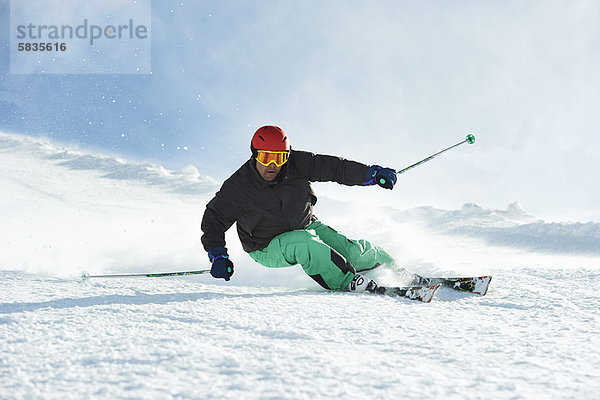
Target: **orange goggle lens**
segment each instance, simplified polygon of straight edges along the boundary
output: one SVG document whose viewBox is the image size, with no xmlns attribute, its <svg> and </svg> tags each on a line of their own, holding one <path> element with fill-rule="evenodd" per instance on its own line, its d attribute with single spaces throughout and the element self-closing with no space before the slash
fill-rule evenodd
<svg viewBox="0 0 600 400">
<path fill-rule="evenodd" d="M 261 165 L 267 166 L 274 162 L 277 167 L 283 166 L 281 165 L 285 164 L 288 160 L 288 152 L 284 151 L 279 151 L 275 152 L 271 151 L 258 150 L 257 154 L 256 159 Z"/>
</svg>

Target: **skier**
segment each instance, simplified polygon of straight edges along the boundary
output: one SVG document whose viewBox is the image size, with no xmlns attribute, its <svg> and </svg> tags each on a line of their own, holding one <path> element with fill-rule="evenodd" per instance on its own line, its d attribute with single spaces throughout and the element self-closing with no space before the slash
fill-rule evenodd
<svg viewBox="0 0 600 400">
<path fill-rule="evenodd" d="M 263 126 L 256 131 L 251 141 L 252 156 L 223 185 L 206 207 L 201 226 L 203 233 L 201 240 L 211 263 L 211 276 L 229 281 L 234 271 L 234 264 L 229 258 L 225 244 L 225 233 L 236 221 L 238 234 L 244 250 L 256 261 L 266 267 L 273 268 L 286 267 L 300 264 L 306 273 L 325 289 L 364 292 L 377 292 L 378 283 L 357 274 L 383 264 L 393 264 L 393 259 L 385 250 L 365 240 L 351 240 L 320 221 L 313 214 L 313 207 L 317 200 L 309 182 L 318 181 L 331 181 L 346 185 L 359 186 L 377 185 L 392 190 L 397 178 L 395 170 L 377 165 L 368 165 L 329 155 L 318 155 L 308 152 L 291 149 L 287 135 L 278 126 Z"/>
</svg>

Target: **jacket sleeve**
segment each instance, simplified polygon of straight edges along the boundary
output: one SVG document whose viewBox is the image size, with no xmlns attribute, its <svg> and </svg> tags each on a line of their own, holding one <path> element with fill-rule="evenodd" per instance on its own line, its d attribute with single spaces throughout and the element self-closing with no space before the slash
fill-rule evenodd
<svg viewBox="0 0 600 400">
<path fill-rule="evenodd" d="M 295 164 L 302 175 L 306 177 L 309 181 L 331 181 L 346 185 L 362 185 L 366 180 L 366 173 L 369 166 L 355 161 L 347 160 L 343 158 L 335 156 L 316 154 L 308 152 L 293 150 L 292 155 Z"/>
<path fill-rule="evenodd" d="M 201 226 L 203 233 L 201 240 L 204 248 L 207 252 L 211 249 L 218 246 L 225 246 L 225 233 L 237 220 L 241 213 L 241 209 L 235 201 L 235 197 L 232 190 L 229 189 L 226 182 L 207 205 L 202 219 Z"/>
</svg>

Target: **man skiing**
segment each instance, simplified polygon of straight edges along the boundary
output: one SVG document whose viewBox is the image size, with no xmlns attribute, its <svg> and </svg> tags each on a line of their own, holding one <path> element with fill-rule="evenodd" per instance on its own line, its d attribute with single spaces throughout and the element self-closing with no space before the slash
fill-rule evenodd
<svg viewBox="0 0 600 400">
<path fill-rule="evenodd" d="M 238 234 L 243 248 L 255 261 L 269 268 L 287 267 L 300 264 L 306 273 L 324 288 L 331 290 L 365 291 L 377 292 L 378 286 L 375 282 L 358 274 L 382 264 L 393 264 L 393 259 L 386 251 L 365 240 L 351 240 L 318 220 L 313 214 L 313 207 L 317 200 L 309 182 L 330 181 L 353 186 L 377 185 L 392 190 L 398 176 L 394 170 L 376 165 L 371 166 L 333 156 L 315 154 L 291 149 L 287 135 L 278 126 L 263 126 L 256 131 L 251 141 L 252 157 L 226 180 L 215 196 L 207 205 L 201 224 L 203 245 L 212 264 L 211 276 L 229 281 L 234 271 L 234 264 L 229 258 L 225 244 L 225 233 L 236 221 Z"/>
</svg>

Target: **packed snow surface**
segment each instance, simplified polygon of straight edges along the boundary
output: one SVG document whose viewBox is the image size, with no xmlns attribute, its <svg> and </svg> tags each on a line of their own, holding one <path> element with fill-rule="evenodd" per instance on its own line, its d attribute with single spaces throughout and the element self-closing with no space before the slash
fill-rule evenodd
<svg viewBox="0 0 600 400">
<path fill-rule="evenodd" d="M 319 184 L 316 214 L 324 222 L 353 238 L 366 238 L 389 250 L 400 266 L 425 275 L 494 275 L 486 297 L 441 289 L 430 304 L 375 295 L 325 292 L 298 267 L 270 270 L 257 265 L 242 250 L 233 228 L 226 237 L 236 272 L 229 283 L 206 275 L 171 278 L 81 279 L 81 274 L 183 271 L 210 267 L 200 241 L 200 221 L 206 204 L 220 185 L 191 166 L 177 172 L 149 163 L 135 163 L 70 148 L 45 140 L 0 132 L 0 399 L 158 398 L 251 399 L 355 398 L 548 399 L 595 398 L 600 390 L 600 282 L 600 223 L 544 221 L 527 214 L 516 202 L 499 211 L 468 203 L 458 210 L 443 210 L 425 206 L 411 209 L 366 206 L 358 200 L 341 201 Z M 374 270 L 371 275 L 382 284 L 403 284 L 392 268 Z M 375 188 L 355 188 L 378 196 L 395 194 Z"/>
</svg>

